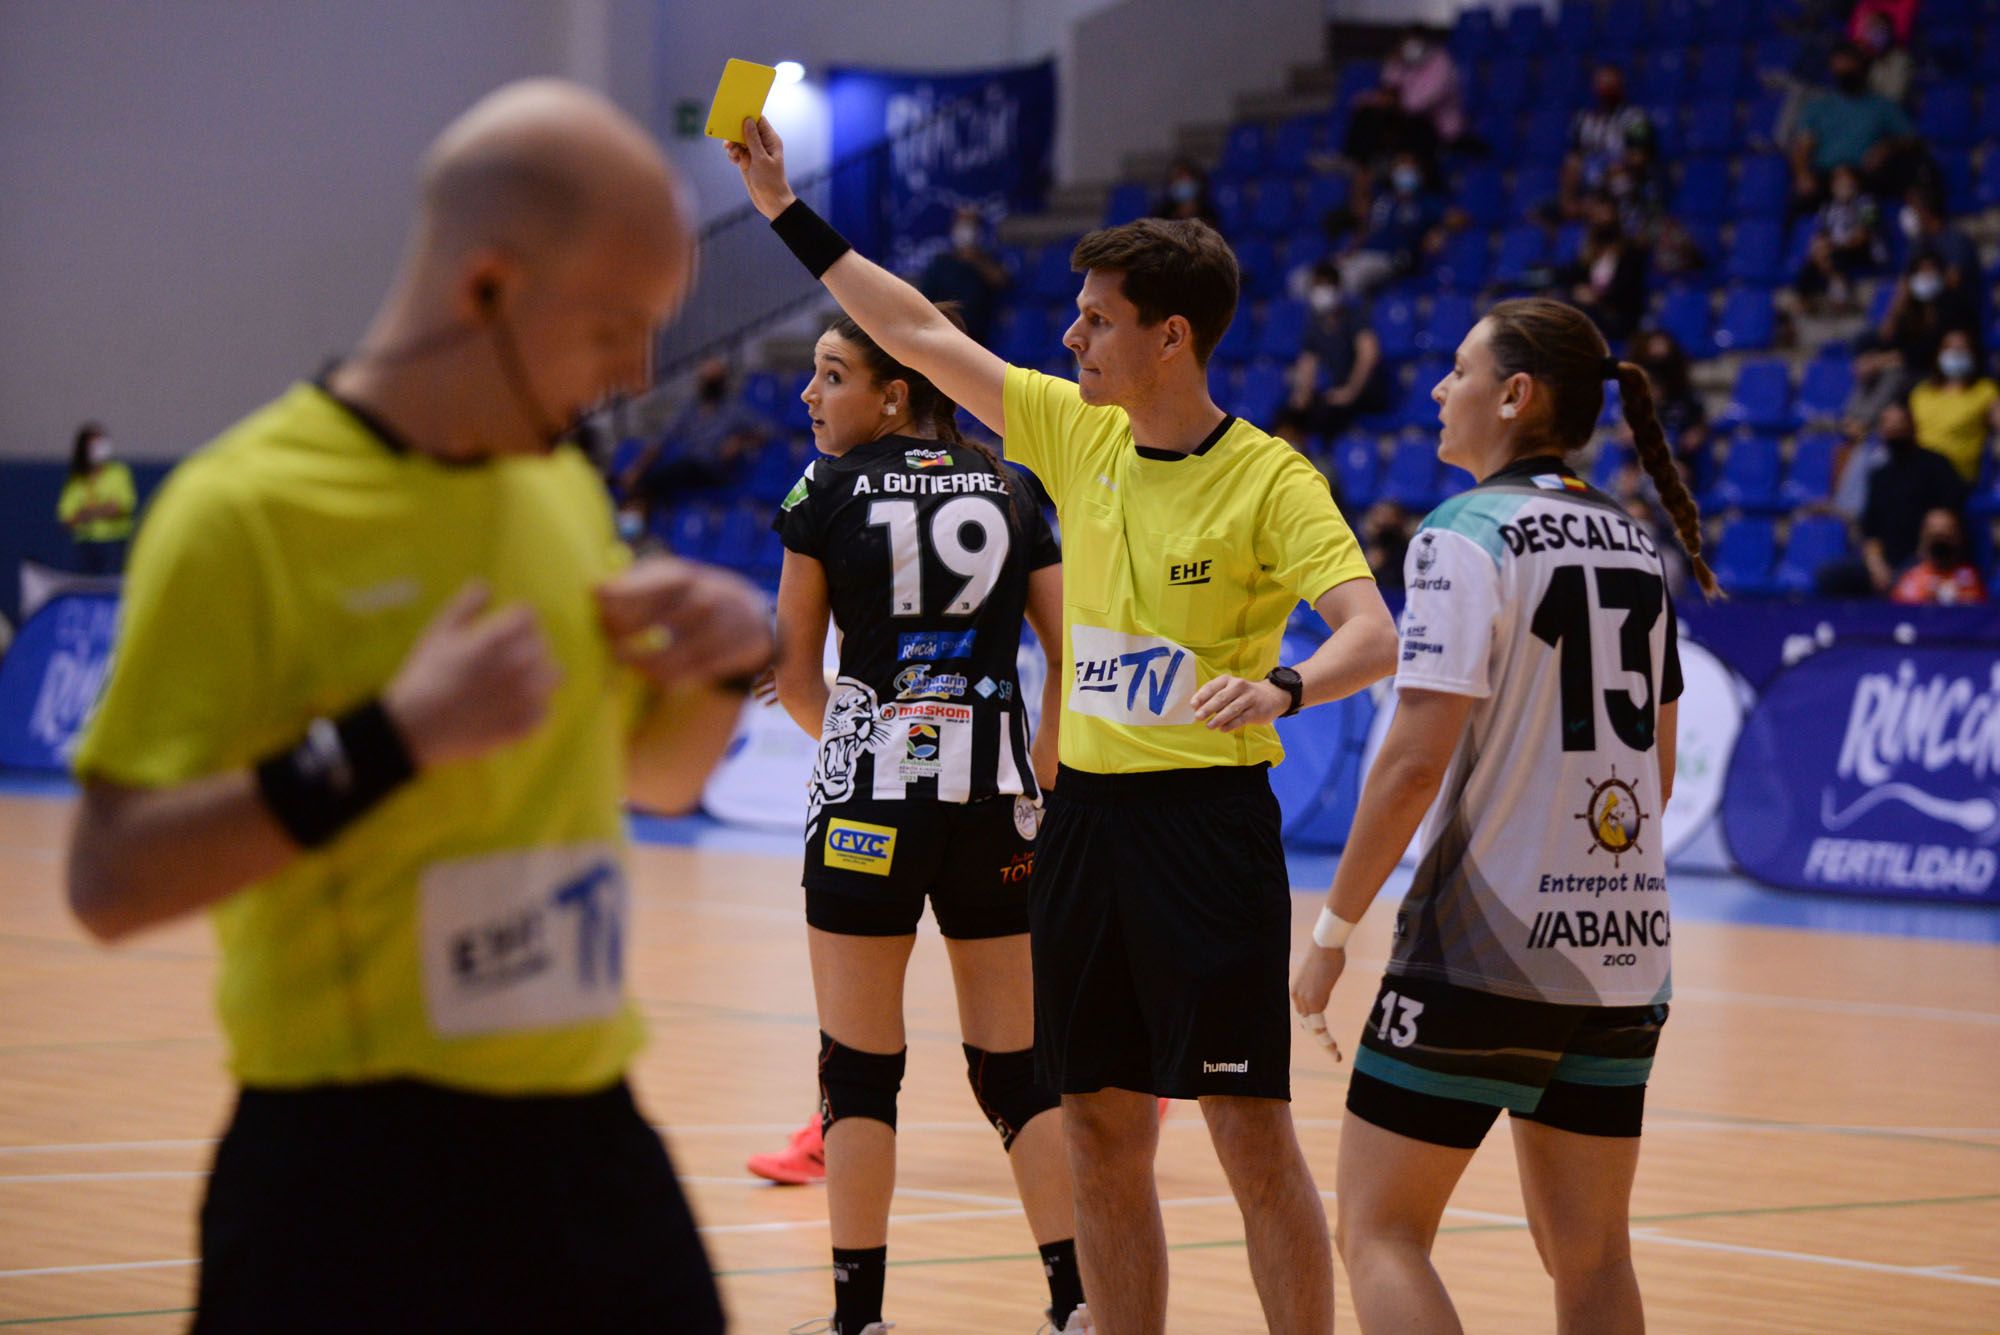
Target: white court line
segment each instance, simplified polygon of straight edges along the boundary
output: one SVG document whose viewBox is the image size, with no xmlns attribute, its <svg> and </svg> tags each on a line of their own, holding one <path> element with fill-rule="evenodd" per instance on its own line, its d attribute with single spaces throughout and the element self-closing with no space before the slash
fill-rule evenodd
<svg viewBox="0 0 2000 1335">
<path fill-rule="evenodd" d="M 215 1138 L 193 1139 L 66 1143 L 12 1146 L 0 1146 L 0 1156 L 90 1152 L 96 1151 L 145 1150 L 180 1148 L 207 1148 L 218 1144 Z"/>
<path fill-rule="evenodd" d="M 1780 1009 L 1794 1009 L 1815 1012 L 1954 1022 L 1994 1026 L 2000 1026 L 2000 1013 L 1947 1008 L 1824 998 L 1810 998 L 1675 986 L 1674 1001 L 1687 999 L 1718 1001 Z"/>
<path fill-rule="evenodd" d="M 1839 1268 L 1942 1280 L 1980 1286 L 2000 1288 L 2000 1278 L 1960 1273 L 1958 1266 L 1906 1266 L 1810 1253 L 1678 1237 L 1661 1233 L 1649 1228 L 1634 1228 L 1630 1235 L 1634 1240 L 1684 1248 L 1766 1258 L 1790 1260 Z"/>
<path fill-rule="evenodd" d="M 17 1183 L 69 1183 L 204 1178 L 210 1174 L 205 1168 L 184 1170 L 158 1170 L 39 1174 L 25 1174 L 0 1176 L 0 1184 Z"/>
<path fill-rule="evenodd" d="M 200 1263 L 195 1259 L 177 1259 L 42 1267 L 0 1271 L 0 1279 L 20 1278 L 67 1274 L 127 1271 L 194 1266 Z"/>
</svg>

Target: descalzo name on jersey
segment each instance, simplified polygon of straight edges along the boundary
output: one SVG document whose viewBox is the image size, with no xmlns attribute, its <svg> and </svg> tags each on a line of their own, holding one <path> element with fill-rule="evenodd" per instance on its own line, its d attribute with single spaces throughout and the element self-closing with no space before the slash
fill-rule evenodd
<svg viewBox="0 0 2000 1335">
<path fill-rule="evenodd" d="M 1652 539 L 1629 520 L 1621 518 L 1611 519 L 1571 509 L 1559 515 L 1547 512 L 1524 518 L 1519 523 L 1500 523 L 1499 532 L 1510 553 L 1516 556 L 1529 552 L 1559 551 L 1568 548 L 1638 553 L 1657 560 L 1658 550 Z"/>
</svg>

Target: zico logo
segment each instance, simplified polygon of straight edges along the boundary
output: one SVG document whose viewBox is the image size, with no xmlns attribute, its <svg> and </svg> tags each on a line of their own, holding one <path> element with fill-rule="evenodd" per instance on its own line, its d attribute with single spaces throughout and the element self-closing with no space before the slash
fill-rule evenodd
<svg viewBox="0 0 2000 1335">
<path fill-rule="evenodd" d="M 1198 666 L 1191 651 L 1164 639 L 1074 624 L 1071 629 L 1074 675 L 1068 705 L 1073 712 L 1136 725 L 1176 725 L 1195 722 L 1191 699 L 1197 684 Z"/>
<path fill-rule="evenodd" d="M 897 831 L 893 828 L 834 818 L 829 824 L 825 844 L 825 862 L 829 866 L 886 877 L 892 865 Z"/>
<path fill-rule="evenodd" d="M 1198 561 L 1179 563 L 1170 563 L 1168 570 L 1168 584 L 1175 586 L 1187 586 L 1205 584 L 1210 582 L 1213 561 L 1208 559 Z"/>
<path fill-rule="evenodd" d="M 1643 911 L 1556 910 L 1536 912 L 1527 941 L 1528 949 L 1553 949 L 1563 945 L 1591 948 L 1597 947 L 1668 946 L 1672 934 L 1666 910 L 1655 909 Z"/>
</svg>

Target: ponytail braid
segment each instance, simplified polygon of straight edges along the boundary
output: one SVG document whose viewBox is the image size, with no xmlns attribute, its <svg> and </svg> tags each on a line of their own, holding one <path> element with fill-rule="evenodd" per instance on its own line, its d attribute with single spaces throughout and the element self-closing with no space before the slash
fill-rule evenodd
<svg viewBox="0 0 2000 1335">
<path fill-rule="evenodd" d="M 1715 577 L 1702 556 L 1703 540 L 1698 507 L 1687 489 L 1659 421 L 1648 376 L 1641 367 L 1626 361 L 1619 361 L 1616 374 L 1624 416 L 1633 437 L 1638 457 L 1654 484 L 1662 504 L 1673 522 L 1681 544 L 1690 560 L 1692 570 L 1705 595 L 1714 599 L 1721 591 Z"/>
</svg>

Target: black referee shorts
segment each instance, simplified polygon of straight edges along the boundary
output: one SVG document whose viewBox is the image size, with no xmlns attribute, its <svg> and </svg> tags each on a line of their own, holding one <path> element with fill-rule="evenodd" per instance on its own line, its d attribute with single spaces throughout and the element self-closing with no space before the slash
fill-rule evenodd
<svg viewBox="0 0 2000 1335">
<path fill-rule="evenodd" d="M 218 1150 L 201 1218 L 202 1266 L 194 1331 L 199 1335 L 245 1332 L 722 1332 L 725 1323 L 707 1258 L 661 1141 L 640 1115 L 625 1083 L 585 1097 L 499 1097 L 469 1094 L 411 1080 L 293 1091 L 244 1090 Z"/>
<path fill-rule="evenodd" d="M 1037 1077 L 1059 1093 L 1087 1093 L 1113 1087 L 1180 1098 L 1227 1094 L 1288 1100 L 1290 1035 L 1288 992 L 1290 893 L 1280 836 L 1280 813 L 1264 765 L 1108 775 L 1061 769 L 1040 836 L 1030 915 L 1034 967 Z"/>
<path fill-rule="evenodd" d="M 973 940 L 1018 935 L 1028 930 L 1028 885 L 1035 867 L 1038 811 L 1026 797 L 1003 795 L 968 803 L 857 798 L 825 808 L 807 834 L 803 875 L 808 923 L 819 930 L 846 935 L 897 936 L 916 932 L 928 896 L 940 933 L 950 939 Z"/>
</svg>

